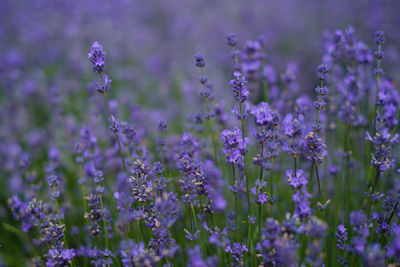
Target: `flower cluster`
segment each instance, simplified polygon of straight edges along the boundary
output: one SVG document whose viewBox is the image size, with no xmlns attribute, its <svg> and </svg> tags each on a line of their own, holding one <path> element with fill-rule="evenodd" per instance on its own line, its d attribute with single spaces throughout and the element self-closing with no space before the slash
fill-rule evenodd
<svg viewBox="0 0 400 267">
<path fill-rule="evenodd" d="M 92 45 L 90 52 L 88 53 L 88 57 L 90 61 L 92 64 L 92 68 L 93 72 L 100 73 L 102 73 L 105 69 L 105 59 L 106 53 L 103 48 L 98 42 L 94 42 Z"/>
<path fill-rule="evenodd" d="M 248 139 L 247 137 L 243 139 L 242 136 L 242 132 L 238 127 L 234 127 L 233 130 L 230 130 L 226 129 L 221 132 L 221 138 L 223 145 L 222 152 L 226 155 L 226 159 L 228 163 L 232 163 L 236 164 L 240 163 L 243 157 L 243 155 L 247 153 L 247 149 Z"/>
<path fill-rule="evenodd" d="M 113 54 L 113 77 L 106 75 L 106 53 L 101 44 L 94 42 L 88 54 L 90 67 L 96 77 L 88 92 L 82 92 L 78 77 L 80 69 L 75 57 L 62 60 L 65 55 L 82 50 L 77 46 L 67 52 L 52 48 L 46 56 L 71 66 L 71 73 L 57 65 L 42 69 L 41 60 L 31 71 L 23 62 L 31 59 L 21 52 L 4 50 L 6 56 L 0 55 L 0 69 L 6 78 L 0 82 L 0 88 L 14 88 L 1 94 L 0 153 L 1 180 L 0 195 L 8 197 L 8 206 L 0 209 L 0 235 L 7 246 L 0 244 L 0 265 L 21 266 L 31 263 L 36 266 L 202 266 L 304 266 L 347 265 L 382 266 L 394 264 L 400 260 L 400 186 L 397 181 L 400 170 L 397 151 L 400 95 L 396 87 L 399 81 L 398 74 L 390 68 L 383 78 L 382 64 L 385 35 L 380 31 L 365 42 L 359 39 L 354 28 L 348 25 L 347 29 L 324 33 L 322 59 L 287 61 L 268 51 L 277 44 L 287 50 L 273 34 L 242 42 L 235 34 L 228 34 L 226 41 L 234 62 L 227 66 L 226 57 L 207 52 L 208 58 L 195 54 L 192 69 L 177 70 L 170 60 L 179 58 L 171 50 L 147 57 L 145 65 L 141 56 L 131 60 L 125 46 L 109 47 Z M 395 42 L 388 44 L 388 66 L 393 67 Z M 317 75 L 309 75 L 307 62 L 323 62 L 317 68 Z M 186 19 L 178 16 L 174 27 L 186 33 Z M 141 44 L 154 35 L 134 35 L 134 43 Z M 69 25 L 66 33 L 79 36 L 75 26 L 80 20 Z M 315 89 L 316 96 L 312 100 L 307 84 L 318 84 Z M 142 10 L 145 18 L 150 9 L 160 16 L 158 5 Z M 103 29 L 104 10 L 99 8 L 99 29 Z M 187 51 L 173 41 L 177 35 L 168 35 L 179 51 Z M 229 83 L 224 77 L 226 71 L 234 76 Z M 173 4 L 162 7 L 162 11 L 176 9 Z M 214 71 L 210 65 L 221 66 L 222 72 Z M 32 42 L 36 39 L 29 34 L 23 38 Z M 223 95 L 227 85 L 231 98 Z M 126 84 L 134 86 L 135 90 L 125 90 Z M 375 53 L 369 48 L 375 44 L 378 48 Z M 201 13 L 208 19 L 209 10 Z M 145 69 L 152 75 L 142 74 Z M 191 73 L 196 66 L 197 74 Z"/>
<path fill-rule="evenodd" d="M 390 155 L 392 147 L 392 145 L 398 142 L 398 136 L 397 134 L 393 136 L 390 134 L 388 129 L 384 128 L 381 132 L 379 130 L 373 138 L 367 131 L 366 136 L 366 140 L 371 141 L 374 145 L 374 153 L 372 154 L 371 165 L 378 170 L 383 172 L 390 168 L 394 166 L 394 159 L 391 159 Z"/>
</svg>

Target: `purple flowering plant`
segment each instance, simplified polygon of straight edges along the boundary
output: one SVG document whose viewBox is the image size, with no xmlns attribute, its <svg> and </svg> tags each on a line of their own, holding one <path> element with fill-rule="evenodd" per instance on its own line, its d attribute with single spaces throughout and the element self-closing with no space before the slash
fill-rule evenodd
<svg viewBox="0 0 400 267">
<path fill-rule="evenodd" d="M 212 7 L 208 3 L 184 5 L 176 0 L 164 3 L 115 0 L 112 5 L 89 0 L 82 3 L 49 3 L 42 12 L 37 1 L 28 1 L 23 8 L 17 0 L 1 4 L 0 52 L 0 168 L 0 266 L 191 266 L 195 267 L 234 266 L 394 266 L 400 265 L 400 196 L 398 151 L 400 110 L 399 73 L 400 28 L 386 25 L 381 21 L 396 21 L 399 4 L 381 2 L 358 13 L 361 0 L 347 3 L 349 11 L 330 1 L 312 1 L 303 8 L 293 0 L 276 3 L 234 3 L 224 0 Z M 350 18 L 355 27 L 334 30 Z M 320 25 L 303 19 L 319 13 Z M 288 18 L 287 10 L 292 11 L 293 18 Z M 226 32 L 228 28 L 235 29 L 236 33 Z"/>
</svg>

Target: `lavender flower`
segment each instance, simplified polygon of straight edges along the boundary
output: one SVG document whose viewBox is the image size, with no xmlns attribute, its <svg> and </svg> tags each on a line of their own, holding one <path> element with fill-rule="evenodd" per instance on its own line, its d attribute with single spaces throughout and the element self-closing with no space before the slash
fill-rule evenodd
<svg viewBox="0 0 400 267">
<path fill-rule="evenodd" d="M 262 205 L 268 202 L 271 199 L 264 193 L 260 193 L 258 196 L 257 200 L 257 204 Z"/>
<path fill-rule="evenodd" d="M 103 217 L 104 211 L 101 209 L 100 204 L 100 197 L 101 197 L 97 191 L 93 192 L 84 198 L 88 201 L 88 203 L 89 211 L 85 214 L 85 218 L 87 218 L 88 219 L 90 223 L 89 227 L 90 231 L 91 234 L 95 236 L 101 233 L 101 222 Z"/>
<path fill-rule="evenodd" d="M 375 33 L 375 37 L 374 39 L 376 44 L 379 45 L 383 45 L 385 42 L 384 32 L 382 31 L 376 31 Z"/>
<path fill-rule="evenodd" d="M 307 159 L 308 159 L 314 164 L 318 165 L 322 163 L 324 158 L 327 154 L 327 147 L 323 141 L 322 138 L 319 137 L 317 133 L 313 132 L 309 132 L 309 133 L 305 138 L 305 144 L 304 144 L 306 151 L 307 155 Z"/>
<path fill-rule="evenodd" d="M 295 139 L 302 136 L 305 127 L 304 126 L 304 118 L 301 114 L 297 117 L 296 118 L 293 114 L 289 113 L 285 117 L 282 122 L 282 128 L 285 134 L 288 138 L 292 138 Z"/>
<path fill-rule="evenodd" d="M 384 128 L 381 132 L 379 130 L 373 138 L 367 131 L 365 139 L 373 142 L 375 152 L 372 154 L 371 165 L 377 169 L 383 172 L 390 168 L 394 166 L 394 159 L 391 159 L 390 155 L 391 151 L 392 145 L 398 142 L 398 134 L 396 134 L 392 137 L 387 128 Z"/>
<path fill-rule="evenodd" d="M 46 264 L 47 267 L 50 267 L 65 266 L 70 264 L 72 259 L 76 256 L 75 255 L 74 249 L 64 249 L 60 251 L 59 249 L 55 248 L 48 250 Z"/>
<path fill-rule="evenodd" d="M 363 266 L 370 267 L 380 266 L 384 266 L 385 264 L 385 254 L 383 250 L 381 249 L 379 244 L 377 243 L 375 243 L 368 247 L 364 256 Z"/>
<path fill-rule="evenodd" d="M 158 227 L 155 227 L 151 230 L 153 230 L 153 238 L 150 239 L 149 244 L 149 248 L 150 248 L 155 251 L 156 255 L 160 257 L 161 258 L 172 258 L 178 250 L 178 246 L 176 246 L 176 240 L 171 237 L 171 233 L 167 229 L 162 226 Z"/>
<path fill-rule="evenodd" d="M 280 225 L 278 221 L 274 220 L 271 217 L 266 219 L 265 226 L 262 230 L 261 243 L 258 247 L 262 254 L 262 263 L 267 266 L 295 266 L 296 262 L 296 257 L 295 242 L 290 238 L 294 237 L 286 232 L 290 228 L 285 228 Z"/>
<path fill-rule="evenodd" d="M 227 38 L 227 45 L 231 47 L 235 47 L 237 44 L 237 38 L 235 34 L 233 33 L 229 34 L 226 38 Z"/>
<path fill-rule="evenodd" d="M 160 260 L 160 257 L 156 255 L 151 251 L 145 248 L 143 241 L 137 244 L 132 240 L 121 241 L 121 249 L 122 263 L 126 266 L 130 267 L 139 266 L 145 266 L 145 267 L 157 265 Z"/>
<path fill-rule="evenodd" d="M 106 249 L 102 250 L 96 247 L 94 247 L 94 248 L 88 251 L 88 255 L 87 256 L 92 259 L 90 263 L 95 266 L 97 267 L 108 266 L 112 265 L 113 261 L 112 259 L 113 255 L 113 254 L 110 250 Z"/>
<path fill-rule="evenodd" d="M 157 215 L 157 221 L 163 226 L 167 228 L 171 227 L 175 222 L 178 217 L 179 212 L 177 204 L 177 195 L 174 193 L 168 193 L 164 192 L 161 198 L 158 198 L 155 200 L 154 209 Z"/>
<path fill-rule="evenodd" d="M 352 247 L 351 248 L 354 254 L 359 255 L 360 255 L 365 251 L 367 240 L 366 240 L 369 235 L 369 231 L 367 223 L 366 215 L 364 213 L 357 211 L 355 211 L 350 213 L 350 225 L 353 226 L 353 231 L 355 234 L 352 239 L 351 242 Z"/>
<path fill-rule="evenodd" d="M 106 53 L 103 48 L 98 42 L 94 42 L 92 45 L 90 53 L 88 53 L 88 57 L 90 61 L 92 64 L 92 68 L 93 72 L 100 73 L 104 71 L 105 69 L 105 59 Z"/>
<path fill-rule="evenodd" d="M 112 81 L 107 75 L 103 74 L 105 75 L 101 76 L 102 82 L 100 84 L 96 81 L 94 82 L 94 86 L 99 93 L 104 94 L 110 90 L 111 88 L 111 83 Z"/>
<path fill-rule="evenodd" d="M 196 60 L 195 65 L 200 68 L 206 67 L 205 66 L 206 62 L 204 56 L 203 56 L 199 54 L 195 55 L 195 62 Z"/>
<path fill-rule="evenodd" d="M 242 261 L 244 254 L 244 252 L 247 252 L 248 250 L 245 244 L 235 243 L 231 244 L 233 245 L 228 245 L 225 249 L 226 252 L 231 253 L 234 261 L 238 263 Z"/>
<path fill-rule="evenodd" d="M 237 70 L 234 74 L 235 79 L 231 80 L 230 82 L 232 89 L 232 90 L 234 93 L 234 97 L 237 102 L 242 103 L 246 100 L 249 94 L 249 91 L 247 90 L 246 83 L 247 83 L 245 77 L 239 72 Z"/>
<path fill-rule="evenodd" d="M 337 227 L 336 238 L 337 242 L 336 247 L 340 250 L 345 250 L 345 243 L 347 239 L 347 231 L 346 227 L 342 224 L 341 224 Z"/>
<path fill-rule="evenodd" d="M 306 221 L 310 219 L 312 214 L 312 211 L 310 207 L 310 203 L 308 199 L 312 196 L 304 189 L 302 190 L 296 191 L 293 195 L 292 199 L 296 206 L 295 213 L 294 211 L 295 216 L 299 218 L 302 221 Z"/>
<path fill-rule="evenodd" d="M 286 175 L 288 178 L 289 185 L 293 188 L 291 189 L 297 190 L 302 188 L 308 184 L 308 182 L 306 178 L 305 179 L 304 171 L 301 169 L 297 169 L 295 175 L 293 170 L 290 170 L 286 171 Z"/>
<path fill-rule="evenodd" d="M 60 182 L 58 176 L 55 174 L 50 174 L 47 179 L 48 184 L 51 189 L 50 196 L 51 194 L 52 199 L 56 200 L 60 195 L 60 190 L 59 192 L 58 187 Z"/>
<path fill-rule="evenodd" d="M 268 103 L 264 102 L 262 102 L 256 106 L 252 107 L 250 112 L 254 117 L 256 126 L 265 126 L 274 124 L 275 114 L 274 116 L 273 112 Z"/>
<path fill-rule="evenodd" d="M 199 245 L 196 245 L 193 249 L 189 249 L 188 252 L 189 261 L 187 265 L 189 267 L 208 267 L 217 266 L 219 262 L 218 258 L 214 257 L 210 257 L 205 260 L 202 259 Z"/>
<path fill-rule="evenodd" d="M 318 72 L 317 75 L 318 73 L 318 78 L 323 81 L 324 80 L 327 78 L 327 74 L 329 70 L 328 66 L 326 64 L 322 64 L 317 67 Z"/>
<path fill-rule="evenodd" d="M 247 151 L 246 146 L 247 148 L 248 138 L 246 138 L 242 139 L 242 134 L 241 130 L 237 127 L 235 127 L 231 130 L 226 129 L 221 132 L 221 139 L 223 143 L 223 146 L 222 151 L 226 156 L 227 163 L 228 162 L 237 164 L 241 160 L 243 153 L 244 155 Z"/>
<path fill-rule="evenodd" d="M 157 127 L 160 132 L 165 132 L 166 128 L 167 128 L 167 124 L 164 120 L 160 120 Z"/>
<path fill-rule="evenodd" d="M 323 238 L 325 237 L 326 233 L 327 226 L 324 222 L 314 217 L 305 225 L 306 234 L 313 240 L 308 243 L 307 257 L 306 255 L 305 261 L 312 266 L 323 266 Z"/>
<path fill-rule="evenodd" d="M 396 226 L 393 230 L 393 241 L 390 243 L 389 248 L 387 252 L 387 257 L 392 258 L 397 261 L 399 261 L 400 259 L 400 227 L 398 226 Z"/>
</svg>

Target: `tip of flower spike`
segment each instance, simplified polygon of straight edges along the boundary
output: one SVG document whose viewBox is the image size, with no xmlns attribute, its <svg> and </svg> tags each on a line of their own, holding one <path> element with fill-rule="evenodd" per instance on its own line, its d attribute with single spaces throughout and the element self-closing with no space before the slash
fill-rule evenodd
<svg viewBox="0 0 400 267">
<path fill-rule="evenodd" d="M 382 31 L 376 31 L 375 34 L 375 38 L 374 38 L 377 45 L 383 45 L 385 43 L 385 39 L 384 32 Z"/>
<path fill-rule="evenodd" d="M 200 54 L 197 54 L 193 57 L 195 57 L 195 65 L 200 68 L 203 68 L 205 66 L 206 62 L 206 61 L 204 56 Z"/>
<path fill-rule="evenodd" d="M 233 47 L 235 47 L 237 44 L 237 39 L 235 34 L 234 33 L 230 33 L 226 38 L 227 38 L 227 42 L 228 46 Z"/>
<path fill-rule="evenodd" d="M 237 71 L 236 70 L 233 74 L 235 78 L 240 78 L 242 76 L 241 72 Z"/>
</svg>

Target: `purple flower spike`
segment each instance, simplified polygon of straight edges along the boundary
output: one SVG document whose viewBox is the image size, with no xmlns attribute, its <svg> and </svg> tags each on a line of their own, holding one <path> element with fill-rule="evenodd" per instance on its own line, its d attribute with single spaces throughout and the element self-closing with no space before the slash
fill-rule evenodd
<svg viewBox="0 0 400 267">
<path fill-rule="evenodd" d="M 104 71 L 105 69 L 105 59 L 106 53 L 103 48 L 98 42 L 94 42 L 92 45 L 90 53 L 88 53 L 88 57 L 90 61 L 92 64 L 92 68 L 93 72 L 100 73 Z"/>
</svg>

